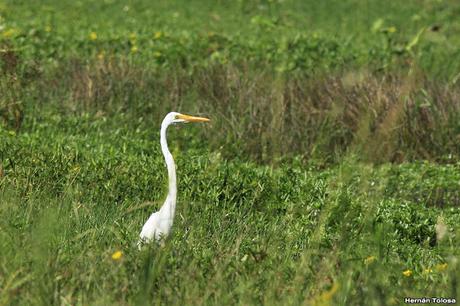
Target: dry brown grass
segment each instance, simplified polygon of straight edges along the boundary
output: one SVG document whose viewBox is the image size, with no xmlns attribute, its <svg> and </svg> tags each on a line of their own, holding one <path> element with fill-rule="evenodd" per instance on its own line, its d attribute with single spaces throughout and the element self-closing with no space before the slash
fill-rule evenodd
<svg viewBox="0 0 460 306">
<path fill-rule="evenodd" d="M 0 44 L 0 122 L 3 122 L 7 126 L 19 131 L 24 117 L 24 111 L 20 97 L 22 89 L 19 78 L 17 76 L 16 71 L 19 60 L 16 54 L 9 45 L 4 44 Z"/>
<path fill-rule="evenodd" d="M 128 61 L 116 60 L 103 60 L 89 64 L 73 61 L 55 74 L 38 82 L 40 93 L 49 101 L 62 101 L 57 105 L 73 112 L 125 113 L 133 118 L 144 117 L 159 122 L 165 113 L 171 110 L 206 114 L 213 118 L 213 128 L 202 133 L 214 147 L 224 147 L 227 157 L 238 156 L 266 162 L 293 155 L 332 161 L 348 153 L 356 153 L 365 160 L 375 162 L 400 162 L 413 159 L 440 159 L 449 154 L 459 157 L 460 123 L 460 86 L 440 83 L 427 78 L 420 72 L 413 72 L 409 75 L 373 73 L 365 70 L 312 77 L 303 76 L 279 75 L 242 64 L 238 66 L 215 66 L 190 73 L 181 69 L 155 71 L 132 65 Z"/>
</svg>

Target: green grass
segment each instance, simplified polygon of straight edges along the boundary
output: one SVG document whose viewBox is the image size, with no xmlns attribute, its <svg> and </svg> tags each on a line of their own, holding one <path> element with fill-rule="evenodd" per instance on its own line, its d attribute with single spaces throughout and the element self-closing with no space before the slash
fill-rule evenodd
<svg viewBox="0 0 460 306">
<path fill-rule="evenodd" d="M 322 303 L 361 304 L 391 304 L 392 298 L 399 304 L 405 296 L 455 296 L 458 289 L 459 206 L 447 196 L 442 208 L 432 204 L 430 194 L 450 181 L 453 186 L 458 186 L 459 165 L 434 166 L 429 164 L 373 167 L 350 159 L 337 166 L 325 169 L 295 161 L 275 168 L 240 162 L 223 160 L 218 152 L 208 152 L 205 143 L 197 143 L 178 154 L 178 147 L 201 129 L 213 129 L 205 126 L 188 126 L 170 130 L 170 145 L 176 156 L 179 176 L 179 199 L 173 234 L 164 247 L 153 246 L 139 253 L 135 244 L 142 224 L 151 212 L 160 206 L 165 193 L 165 172 L 156 129 L 140 125 L 137 129 L 122 119 L 104 120 L 88 117 L 73 117 L 68 119 L 56 116 L 30 127 L 19 135 L 3 130 L 0 148 L 4 173 L 1 183 L 1 296 L 3 304 L 143 304 L 147 302 L 181 304 L 253 304 L 257 303 L 276 304 Z M 436 237 L 436 224 L 445 224 L 447 232 L 441 240 Z M 121 261 L 111 260 L 111 254 L 118 250 L 124 252 Z M 440 272 L 436 267 L 445 263 L 448 267 Z M 409 278 L 401 273 L 408 269 L 413 273 Z M 364 263 L 369 256 L 375 256 L 375 261 Z M 332 287 L 334 292 L 329 299 L 327 293 Z M 424 273 L 424 269 L 433 269 L 432 273 Z"/>
<path fill-rule="evenodd" d="M 134 305 L 159 304 L 192 305 L 400 305 L 406 297 L 459 297 L 460 152 L 459 9 L 458 1 L 312 1 L 136 1 L 0 1 L 0 305 Z M 178 204 L 173 231 L 163 247 L 153 244 L 139 252 L 136 245 L 140 229 L 150 214 L 161 206 L 166 194 L 166 171 L 159 144 L 159 126 L 164 115 L 171 110 L 210 116 L 210 124 L 192 124 L 169 128 L 168 141 L 178 166 Z M 111 258 L 119 250 L 122 258 Z"/>
<path fill-rule="evenodd" d="M 460 8 L 456 0 L 436 1 L 406 1 L 404 5 L 394 1 L 388 3 L 375 0 L 363 1 L 329 1 L 322 3 L 311 1 L 235 1 L 231 2 L 187 1 L 132 1 L 128 3 L 117 1 L 100 1 L 96 3 L 88 1 L 65 1 L 57 2 L 52 0 L 33 3 L 22 1 L 0 1 L 0 25 L 2 29 L 0 36 L 4 44 L 18 52 L 24 60 L 25 69 L 31 69 L 36 62 L 47 62 L 46 69 L 62 65 L 65 59 L 79 58 L 88 60 L 97 58 L 128 57 L 133 61 L 152 68 L 181 66 L 190 69 L 209 65 L 213 63 L 246 62 L 254 66 L 263 65 L 278 72 L 293 72 L 310 75 L 318 71 L 340 70 L 365 66 L 372 70 L 393 69 L 407 71 L 419 66 L 435 77 L 454 81 L 458 76 L 460 57 L 458 31 L 460 24 L 457 17 Z"/>
</svg>

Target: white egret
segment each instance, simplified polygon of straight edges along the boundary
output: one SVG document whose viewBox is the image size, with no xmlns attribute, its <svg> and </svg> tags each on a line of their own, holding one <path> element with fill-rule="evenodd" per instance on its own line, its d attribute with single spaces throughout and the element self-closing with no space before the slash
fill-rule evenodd
<svg viewBox="0 0 460 306">
<path fill-rule="evenodd" d="M 160 141 L 162 152 L 164 156 L 167 167 L 169 184 L 168 194 L 164 203 L 159 211 L 153 213 L 145 223 L 141 231 L 138 245 L 139 249 L 143 243 L 147 243 L 154 240 L 158 242 L 169 234 L 172 226 L 175 213 L 177 190 L 175 165 L 173 157 L 168 148 L 166 133 L 168 126 L 175 123 L 200 122 L 207 122 L 211 119 L 200 117 L 196 117 L 182 114 L 175 112 L 171 112 L 166 115 L 161 124 L 160 137 Z"/>
</svg>

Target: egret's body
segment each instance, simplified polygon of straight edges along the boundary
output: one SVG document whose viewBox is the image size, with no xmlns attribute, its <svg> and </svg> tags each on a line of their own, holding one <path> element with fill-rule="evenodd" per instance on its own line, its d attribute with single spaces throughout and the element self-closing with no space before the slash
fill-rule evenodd
<svg viewBox="0 0 460 306">
<path fill-rule="evenodd" d="M 160 210 L 152 214 L 146 222 L 143 227 L 140 234 L 139 247 L 143 243 L 147 243 L 154 240 L 159 241 L 170 233 L 173 223 L 175 213 L 177 193 L 176 172 L 174 160 L 168 148 L 166 137 L 167 128 L 174 123 L 197 122 L 205 122 L 210 120 L 206 118 L 194 117 L 174 112 L 171 112 L 166 115 L 161 125 L 160 138 L 161 149 L 167 166 L 168 174 L 168 194 L 166 199 Z"/>
</svg>

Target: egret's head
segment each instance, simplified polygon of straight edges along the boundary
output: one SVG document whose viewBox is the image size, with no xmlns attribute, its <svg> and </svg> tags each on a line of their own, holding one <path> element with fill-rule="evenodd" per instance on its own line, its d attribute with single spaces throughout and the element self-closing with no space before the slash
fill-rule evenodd
<svg viewBox="0 0 460 306">
<path fill-rule="evenodd" d="M 197 117 L 183 114 L 175 112 L 171 112 L 169 113 L 168 113 L 163 122 L 163 124 L 179 123 L 198 122 L 208 122 L 211 120 L 210 119 L 202 117 Z"/>
</svg>

